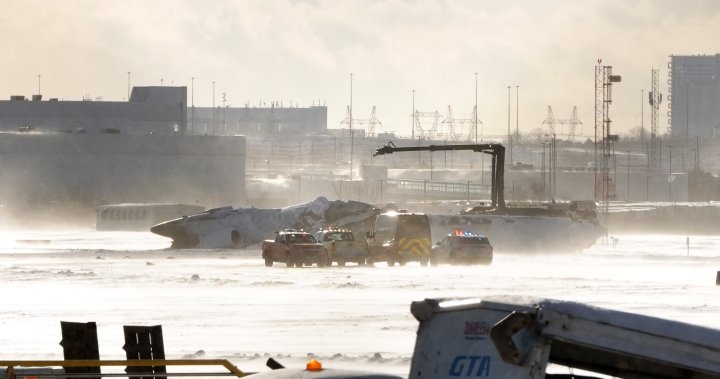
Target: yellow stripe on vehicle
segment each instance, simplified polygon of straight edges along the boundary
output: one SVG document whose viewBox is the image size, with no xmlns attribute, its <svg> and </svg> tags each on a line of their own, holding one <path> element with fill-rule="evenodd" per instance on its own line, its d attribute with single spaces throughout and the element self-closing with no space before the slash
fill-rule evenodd
<svg viewBox="0 0 720 379">
<path fill-rule="evenodd" d="M 427 238 L 400 238 L 398 241 L 398 250 L 410 252 L 412 255 L 425 256 L 429 255 L 430 251 L 430 240 Z"/>
</svg>

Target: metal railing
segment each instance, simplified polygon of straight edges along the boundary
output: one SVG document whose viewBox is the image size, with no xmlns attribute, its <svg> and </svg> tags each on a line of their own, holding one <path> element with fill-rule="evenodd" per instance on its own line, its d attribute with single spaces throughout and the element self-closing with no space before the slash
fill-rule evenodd
<svg viewBox="0 0 720 379">
<path fill-rule="evenodd" d="M 173 376 L 184 377 L 233 376 L 240 378 L 251 374 L 242 371 L 225 359 L 195 359 L 159 360 L 32 360 L 0 361 L 0 368 L 6 368 L 5 379 L 34 378 L 79 378 L 86 377 L 90 378 L 105 377 L 169 377 Z M 49 367 L 102 367 L 105 366 L 151 367 L 164 366 L 220 366 L 228 371 L 157 373 L 153 372 L 111 373 L 66 373 L 61 370 L 48 370 Z M 18 368 L 27 368 L 19 372 Z"/>
<path fill-rule="evenodd" d="M 482 195 L 491 196 L 491 186 L 483 184 L 450 182 L 440 182 L 420 180 L 397 180 L 389 179 L 385 181 L 387 186 L 386 188 L 388 192 L 423 192 L 446 193 Z"/>
</svg>

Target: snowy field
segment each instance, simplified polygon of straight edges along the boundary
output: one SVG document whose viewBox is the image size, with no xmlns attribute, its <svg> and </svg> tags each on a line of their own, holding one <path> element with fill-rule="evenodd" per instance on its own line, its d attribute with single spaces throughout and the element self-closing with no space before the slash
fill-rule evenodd
<svg viewBox="0 0 720 379">
<path fill-rule="evenodd" d="M 720 237 L 691 236 L 689 252 L 685 236 L 621 235 L 615 244 L 600 242 L 581 254 L 496 255 L 492 266 L 462 267 L 422 267 L 412 264 L 399 268 L 377 263 L 376 267 L 287 268 L 277 262 L 273 268 L 265 268 L 259 250 L 167 250 L 170 240 L 148 233 L 76 231 L 59 232 L 0 232 L 0 359 L 62 359 L 60 321 L 97 322 L 101 359 L 124 359 L 122 325 L 163 325 L 166 357 L 227 358 L 244 371 L 266 370 L 263 362 L 271 356 L 288 366 L 304 366 L 309 353 L 319 357 L 326 367 L 362 368 L 407 376 L 418 322 L 409 314 L 410 301 L 433 297 L 482 297 L 492 295 L 522 295 L 578 301 L 604 307 L 678 320 L 720 329 L 720 287 L 715 286 L 716 273 L 720 270 Z"/>
</svg>

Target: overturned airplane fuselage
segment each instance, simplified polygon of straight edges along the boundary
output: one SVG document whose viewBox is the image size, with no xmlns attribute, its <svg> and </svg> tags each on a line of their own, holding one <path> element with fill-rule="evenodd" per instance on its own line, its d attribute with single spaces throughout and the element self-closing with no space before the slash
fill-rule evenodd
<svg viewBox="0 0 720 379">
<path fill-rule="evenodd" d="M 267 238 L 272 238 L 277 230 L 288 228 L 298 229 L 313 232 L 325 226 L 337 226 L 351 229 L 358 235 L 362 235 L 371 228 L 376 215 L 382 211 L 370 204 L 354 201 L 330 201 L 322 196 L 313 201 L 282 208 L 237 208 L 227 207 L 211 209 L 204 212 L 160 223 L 151 228 L 151 232 L 173 239 L 171 248 L 219 248 L 243 248 L 260 243 Z"/>
</svg>

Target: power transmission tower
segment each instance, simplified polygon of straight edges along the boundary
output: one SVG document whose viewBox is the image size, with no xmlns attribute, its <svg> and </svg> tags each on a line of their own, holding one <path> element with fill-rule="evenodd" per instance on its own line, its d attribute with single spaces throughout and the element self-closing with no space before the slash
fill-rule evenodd
<svg viewBox="0 0 720 379">
<path fill-rule="evenodd" d="M 368 136 L 374 136 L 375 130 L 378 126 L 382 126 L 381 122 L 376 116 L 376 106 L 373 106 L 372 109 L 371 114 L 369 119 L 358 119 L 352 118 L 352 125 L 367 125 L 366 132 Z M 341 125 L 351 125 L 351 110 L 349 105 L 346 110 L 346 115 L 345 120 L 341 121 Z"/>
<path fill-rule="evenodd" d="M 449 104 L 448 107 L 448 115 L 441 123 L 447 125 L 449 140 L 458 141 L 462 138 L 462 133 L 459 129 L 465 130 L 467 124 L 469 133 L 466 140 L 471 141 L 475 138 L 475 128 L 478 123 L 482 127 L 482 122 L 477 119 L 477 114 L 476 107 L 474 107 L 470 118 L 454 118 L 452 108 Z"/>
<path fill-rule="evenodd" d="M 556 119 L 551 106 L 548 106 L 548 114 L 542 124 L 547 127 L 548 133 L 546 133 L 547 140 L 547 144 L 549 148 L 548 166 L 549 170 L 549 194 L 551 199 L 554 199 L 556 188 L 557 149 L 557 144 L 558 136 L 563 136 L 568 141 L 572 141 L 576 132 L 577 126 L 582 124 L 577 115 L 577 106 L 573 107 L 572 116 L 568 119 Z M 543 176 L 543 188 L 545 187 L 544 178 Z M 543 165 L 545 164 L 544 159 L 545 159 L 543 154 Z"/>
<path fill-rule="evenodd" d="M 660 151 L 659 126 L 659 108 L 662 101 L 662 95 L 659 91 L 659 69 L 652 69 L 651 74 L 651 91 L 649 94 L 649 103 L 651 107 L 651 137 L 649 155 L 650 169 L 654 171 L 659 170 L 660 164 L 659 149 Z"/>
<path fill-rule="evenodd" d="M 578 126 L 582 127 L 582 123 L 577 116 L 577 106 L 574 106 L 572 112 L 571 117 L 567 119 L 558 119 L 554 118 L 552 107 L 548 105 L 548 114 L 542 124 L 546 125 L 551 135 L 555 137 L 560 136 L 564 136 L 569 141 L 573 141 Z M 557 126 L 561 126 L 558 130 Z"/>
<path fill-rule="evenodd" d="M 420 112 L 416 110 L 415 113 L 415 128 L 418 139 L 434 139 L 442 116 L 439 112 Z M 429 128 L 423 128 L 421 119 L 428 119 L 429 117 L 432 121 L 432 126 Z"/>
</svg>

